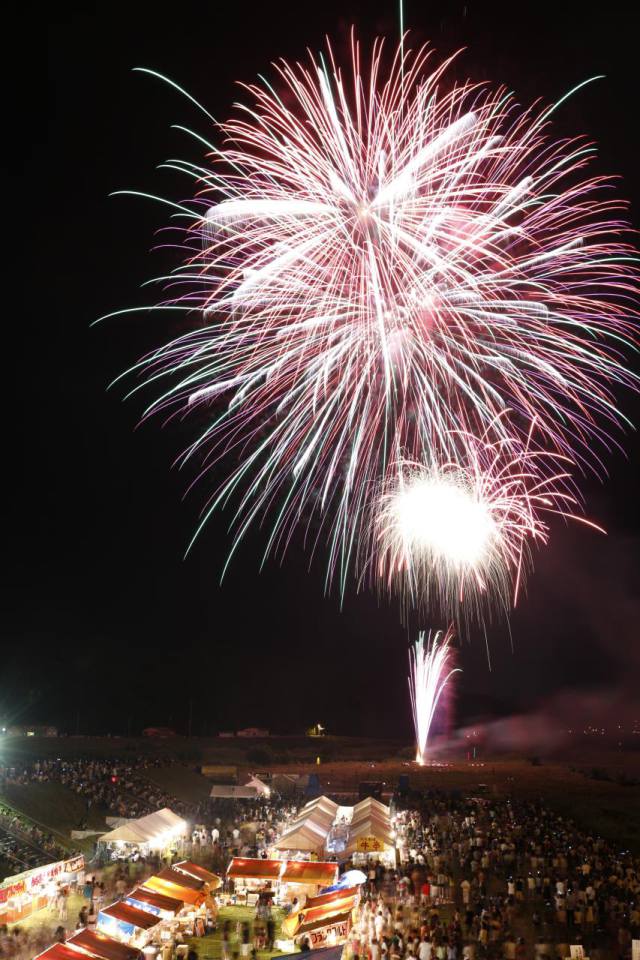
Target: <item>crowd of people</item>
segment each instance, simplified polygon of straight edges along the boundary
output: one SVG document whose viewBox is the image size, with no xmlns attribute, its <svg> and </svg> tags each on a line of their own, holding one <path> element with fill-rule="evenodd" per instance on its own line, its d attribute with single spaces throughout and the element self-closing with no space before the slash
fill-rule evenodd
<svg viewBox="0 0 640 960">
<path fill-rule="evenodd" d="M 66 851 L 55 839 L 52 834 L 41 828 L 23 816 L 4 804 L 0 803 L 0 878 L 10 874 L 20 873 L 26 870 L 61 858 L 68 855 Z"/>
<path fill-rule="evenodd" d="M 138 818 L 166 806 L 180 814 L 191 816 L 197 813 L 196 805 L 185 802 L 162 790 L 149 779 L 149 769 L 160 765 L 161 761 L 143 756 L 132 759 L 52 759 L 40 760 L 18 766 L 0 766 L 0 793 L 7 784 L 23 784 L 52 781 L 60 783 L 85 799 L 87 815 L 92 806 L 99 805 L 112 815 L 129 818 Z M 82 822 L 77 825 L 81 827 L 86 824 Z"/>
<path fill-rule="evenodd" d="M 539 803 L 458 799 L 432 792 L 424 795 L 417 808 L 397 814 L 396 825 L 401 865 L 398 871 L 385 870 L 380 864 L 370 867 L 367 891 L 352 938 L 351 953 L 360 960 L 456 960 L 478 957 L 514 960 L 562 960 L 570 956 L 570 945 L 581 946 L 590 960 L 631 957 L 631 940 L 640 937 L 640 861 L 629 853 L 621 853 L 601 839 L 585 835 L 573 823 Z"/>
<path fill-rule="evenodd" d="M 395 869 L 374 862 L 367 865 L 368 879 L 346 952 L 355 960 L 550 960 L 565 960 L 572 946 L 582 945 L 589 960 L 629 959 L 632 939 L 640 939 L 640 860 L 597 837 L 589 835 L 542 803 L 482 797 L 469 798 L 436 791 L 396 799 L 394 818 L 398 861 Z M 191 854 L 222 875 L 232 855 L 264 856 L 286 822 L 295 817 L 297 800 L 275 796 L 242 801 L 210 800 L 189 808 L 150 786 L 146 761 L 43 761 L 22 769 L 0 768 L 0 777 L 21 783 L 53 779 L 122 815 L 139 816 L 165 805 L 184 813 L 192 822 Z M 121 896 L 135 869 L 143 875 L 157 865 L 151 863 L 111 867 L 87 896 L 86 911 L 77 920 L 88 927 L 104 898 Z M 28 956 L 28 949 L 37 952 L 39 932 L 24 933 L 0 929 L 0 956 Z M 234 932 L 241 946 L 262 950 L 273 942 L 273 924 L 265 921 Z M 32 839 L 56 859 L 55 841 L 31 825 L 12 821 L 13 812 L 0 807 L 0 829 L 5 819 L 14 832 L 37 830 Z M 59 914 L 62 931 L 72 920 L 65 911 Z M 227 942 L 222 929 L 223 954 Z"/>
</svg>

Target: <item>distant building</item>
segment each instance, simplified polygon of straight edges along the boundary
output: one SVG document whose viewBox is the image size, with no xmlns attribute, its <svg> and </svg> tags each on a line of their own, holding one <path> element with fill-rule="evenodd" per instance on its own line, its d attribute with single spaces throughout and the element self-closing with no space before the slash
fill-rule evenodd
<svg viewBox="0 0 640 960">
<path fill-rule="evenodd" d="M 215 764 L 203 764 L 200 768 L 201 774 L 211 780 L 220 784 L 237 784 L 237 767 L 233 765 Z"/>
<path fill-rule="evenodd" d="M 14 725 L 6 728 L 6 735 L 19 737 L 23 736 L 32 737 L 58 737 L 58 731 L 56 727 L 44 725 Z"/>
<path fill-rule="evenodd" d="M 319 723 L 317 723 L 311 727 L 306 730 L 306 735 L 310 737 L 318 737 L 325 736 L 326 732 L 325 727 Z"/>
<path fill-rule="evenodd" d="M 269 737 L 269 731 L 261 728 L 250 727 L 242 730 L 237 731 L 237 737 L 245 737 L 264 738 Z"/>
<path fill-rule="evenodd" d="M 173 729 L 166 727 L 150 727 L 143 729 L 142 734 L 147 737 L 164 738 L 169 738 L 178 736 Z"/>
</svg>

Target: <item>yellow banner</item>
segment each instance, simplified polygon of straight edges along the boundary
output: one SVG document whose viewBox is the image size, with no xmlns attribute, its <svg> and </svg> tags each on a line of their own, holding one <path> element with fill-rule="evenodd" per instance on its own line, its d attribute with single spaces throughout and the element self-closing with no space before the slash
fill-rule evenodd
<svg viewBox="0 0 640 960">
<path fill-rule="evenodd" d="M 357 839 L 356 844 L 356 852 L 380 852 L 384 850 L 384 845 L 380 840 L 372 836 Z"/>
</svg>

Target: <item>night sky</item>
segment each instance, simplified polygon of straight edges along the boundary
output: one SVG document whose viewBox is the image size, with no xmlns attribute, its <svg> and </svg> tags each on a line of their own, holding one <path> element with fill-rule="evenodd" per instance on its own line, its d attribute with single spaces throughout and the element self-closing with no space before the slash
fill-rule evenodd
<svg viewBox="0 0 640 960">
<path fill-rule="evenodd" d="M 48 62 L 36 56 L 35 23 L 15 38 L 11 99 L 17 101 L 19 130 L 5 159 L 5 187 L 14 209 L 4 227 L 20 271 L 5 281 L 5 366 L 15 381 L 4 415 L 16 438 L 5 435 L 5 591 L 0 708 L 9 720 L 41 721 L 84 732 L 124 733 L 151 724 L 169 724 L 184 732 L 191 697 L 197 735 L 253 723 L 292 733 L 319 719 L 333 732 L 410 737 L 410 718 L 406 686 L 408 638 L 396 608 L 367 593 L 348 593 L 341 613 L 337 593 L 325 597 L 322 555 L 310 566 L 300 543 L 294 543 L 284 562 L 258 569 L 266 532 L 255 529 L 246 539 L 220 588 L 219 575 L 230 544 L 225 514 L 213 519 L 186 560 L 182 559 L 207 491 L 183 496 L 192 474 L 171 469 L 171 462 L 193 435 L 193 426 L 152 421 L 136 430 L 143 402 L 106 385 L 145 352 L 173 337 L 180 328 L 170 315 L 137 313 L 90 328 L 91 321 L 110 311 L 152 302 L 159 293 L 139 286 L 175 263 L 167 254 L 150 253 L 155 231 L 166 224 L 166 210 L 144 199 L 107 196 L 118 188 L 151 192 L 177 201 L 189 195 L 189 181 L 156 165 L 172 156 L 202 161 L 197 145 L 170 125 L 183 124 L 211 137 L 206 120 L 174 90 L 131 69 L 142 65 L 169 75 L 221 119 L 239 94 L 234 81 L 251 81 L 277 57 L 303 58 L 307 46 L 317 51 L 327 33 L 344 49 L 352 22 L 366 41 L 378 33 L 397 38 L 396 1 L 303 3 L 120 3 L 55 6 L 48 28 Z M 511 621 L 513 652 L 505 625 L 488 627 L 491 669 L 481 631 L 467 637 L 458 653 L 463 672 L 456 696 L 456 720 L 533 710 L 564 697 L 577 715 L 587 703 L 623 713 L 632 707 L 640 677 L 639 453 L 638 436 L 630 432 L 607 460 L 611 475 L 605 485 L 585 477 L 589 515 L 609 528 L 608 537 L 558 523 Z M 405 18 L 415 43 L 430 39 L 443 56 L 466 46 L 457 75 L 506 83 L 525 105 L 538 96 L 550 102 L 594 73 L 607 75 L 568 101 L 556 115 L 556 130 L 563 135 L 586 134 L 599 143 L 598 172 L 621 174 L 620 192 L 632 201 L 631 220 L 640 227 L 637 36 L 621 2 L 590 7 L 584 3 L 419 3 L 407 0 Z M 640 423 L 639 401 L 628 394 L 620 398 L 625 412 Z"/>
</svg>

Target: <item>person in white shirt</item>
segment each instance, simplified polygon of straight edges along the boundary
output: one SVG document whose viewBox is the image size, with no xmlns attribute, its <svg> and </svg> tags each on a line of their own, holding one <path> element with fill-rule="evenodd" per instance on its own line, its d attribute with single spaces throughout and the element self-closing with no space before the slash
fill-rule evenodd
<svg viewBox="0 0 640 960">
<path fill-rule="evenodd" d="M 431 941 L 425 936 L 422 940 L 419 945 L 418 952 L 418 960 L 432 960 L 432 956 L 433 950 Z"/>
</svg>

